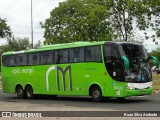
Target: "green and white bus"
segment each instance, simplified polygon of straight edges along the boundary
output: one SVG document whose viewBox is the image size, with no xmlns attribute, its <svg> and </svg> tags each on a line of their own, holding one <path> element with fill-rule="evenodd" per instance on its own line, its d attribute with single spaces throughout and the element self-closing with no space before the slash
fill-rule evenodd
<svg viewBox="0 0 160 120">
<path fill-rule="evenodd" d="M 153 89 L 152 86 L 152 78 L 151 69 L 149 64 L 149 60 L 153 59 L 158 69 L 159 64 L 158 60 L 152 56 L 148 57 L 142 44 L 123 42 L 110 42 L 102 41 L 100 42 L 78 42 L 43 46 L 37 49 L 33 49 L 21 51 L 15 51 L 5 52 L 2 56 L 1 66 L 2 72 L 2 88 L 4 93 L 9 93 L 13 94 L 17 93 L 18 98 L 24 98 L 31 99 L 35 95 L 56 95 L 79 96 L 91 96 L 93 101 L 101 101 L 103 97 L 107 97 L 124 98 L 132 96 L 139 96 L 152 94 Z"/>
</svg>

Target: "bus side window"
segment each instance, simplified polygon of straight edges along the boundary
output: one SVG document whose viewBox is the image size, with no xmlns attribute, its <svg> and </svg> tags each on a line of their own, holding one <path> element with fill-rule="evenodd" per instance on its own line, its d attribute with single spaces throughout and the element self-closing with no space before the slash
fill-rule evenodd
<svg viewBox="0 0 160 120">
<path fill-rule="evenodd" d="M 58 64 L 60 60 L 60 57 L 58 57 L 59 55 L 58 54 L 58 50 L 54 51 L 53 50 L 52 56 L 53 54 L 53 64 Z"/>
<path fill-rule="evenodd" d="M 7 56 L 2 56 L 2 65 L 6 67 L 10 66 L 9 65 L 9 57 Z"/>
<path fill-rule="evenodd" d="M 39 63 L 44 64 L 48 64 L 48 55 L 45 51 L 44 53 L 41 53 L 41 62 Z"/>
<path fill-rule="evenodd" d="M 11 59 L 10 61 L 11 55 L 6 55 L 2 57 L 2 65 L 6 67 L 7 67 L 11 66 Z M 12 66 L 16 66 L 14 65 L 12 65 Z"/>
<path fill-rule="evenodd" d="M 46 51 L 48 52 L 43 52 L 41 53 L 41 57 L 40 61 L 41 59 L 40 64 L 45 64 L 43 65 L 48 64 L 52 64 L 53 62 L 53 56 L 52 51 Z"/>
<path fill-rule="evenodd" d="M 101 47 L 99 46 L 95 46 L 94 49 L 94 61 L 101 62 L 102 61 L 101 52 Z"/>
<path fill-rule="evenodd" d="M 68 50 L 66 49 L 62 50 L 59 50 L 58 59 L 60 59 L 59 63 L 68 63 Z"/>
<path fill-rule="evenodd" d="M 51 51 L 48 55 L 48 64 L 53 64 L 53 53 Z"/>
<path fill-rule="evenodd" d="M 111 77 L 115 80 L 119 81 L 123 81 L 124 79 L 124 70 L 123 63 L 119 56 L 117 48 L 111 45 L 106 45 L 104 49 L 104 55 L 105 65 L 108 72 Z"/>
<path fill-rule="evenodd" d="M 25 65 L 27 65 L 27 54 L 17 54 L 16 57 L 16 62 L 18 66 Z"/>
<path fill-rule="evenodd" d="M 28 56 L 28 61 L 29 59 L 28 64 L 29 65 L 38 65 L 40 62 L 40 53 L 30 53 Z"/>
<path fill-rule="evenodd" d="M 112 47 L 108 45 L 104 47 L 104 56 L 105 66 L 110 76 L 112 76 L 113 70 L 113 65 L 112 61 L 111 56 Z"/>
<path fill-rule="evenodd" d="M 101 60 L 101 49 L 100 48 L 102 47 L 98 46 L 92 46 L 90 47 L 86 47 L 85 50 L 85 58 L 86 62 L 101 62 L 102 58 Z"/>
<path fill-rule="evenodd" d="M 14 58 L 12 56 L 9 60 L 8 66 L 10 67 L 11 65 L 11 67 L 16 66 L 16 62 Z"/>
<path fill-rule="evenodd" d="M 84 48 L 73 48 L 69 50 L 69 62 L 72 63 L 80 62 L 84 62 Z"/>
</svg>

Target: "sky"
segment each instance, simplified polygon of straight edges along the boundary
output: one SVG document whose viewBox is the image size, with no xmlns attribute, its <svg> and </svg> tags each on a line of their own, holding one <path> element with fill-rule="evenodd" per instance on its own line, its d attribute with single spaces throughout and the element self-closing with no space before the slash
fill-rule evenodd
<svg viewBox="0 0 160 120">
<path fill-rule="evenodd" d="M 7 23 L 10 27 L 12 31 L 14 36 L 17 37 L 23 38 L 26 37 L 30 39 L 31 41 L 31 0 L 0 0 L 0 16 L 2 19 L 6 18 L 7 22 Z M 39 39 L 42 43 L 45 39 L 43 37 L 44 33 L 44 29 L 41 28 L 40 23 L 46 21 L 44 20 L 50 17 L 50 11 L 56 7 L 58 7 L 59 3 L 64 1 L 66 0 L 32 0 L 33 7 L 33 35 L 34 43 L 37 43 Z M 144 46 L 151 51 L 151 50 L 156 48 L 157 46 L 150 40 L 146 41 L 145 40 Z M 5 39 L 0 39 L 0 45 L 5 43 Z M 143 36 L 141 31 L 139 34 Z M 151 32 L 152 31 L 148 31 L 149 35 Z"/>
<path fill-rule="evenodd" d="M 6 18 L 7 20 L 7 25 L 9 25 L 12 31 L 14 36 L 17 37 L 23 38 L 26 37 L 30 39 L 31 41 L 31 0 L 0 0 L 0 16 L 2 19 Z M 66 0 L 32 0 L 33 18 L 33 33 L 34 43 L 37 43 L 38 41 L 39 40 L 44 41 L 43 34 L 44 34 L 44 30 L 41 27 L 40 22 L 44 22 L 45 20 L 46 19 L 50 17 L 50 11 L 56 7 L 58 7 L 59 3 L 64 1 Z M 0 45 L 5 43 L 5 39 L 1 39 L 0 41 Z"/>
</svg>

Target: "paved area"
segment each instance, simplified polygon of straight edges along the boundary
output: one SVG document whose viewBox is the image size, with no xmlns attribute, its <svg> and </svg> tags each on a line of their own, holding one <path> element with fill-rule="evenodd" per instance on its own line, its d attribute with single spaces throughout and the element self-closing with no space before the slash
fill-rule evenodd
<svg viewBox="0 0 160 120">
<path fill-rule="evenodd" d="M 63 119 L 68 120 L 72 120 L 76 119 L 77 120 L 81 120 L 85 119 L 89 120 L 93 119 L 98 120 L 105 119 L 109 119 L 110 117 L 97 117 L 99 118 L 93 117 L 87 117 L 87 111 L 136 111 L 152 111 L 152 112 L 156 111 L 160 111 L 160 94 L 155 94 L 147 96 L 126 98 L 128 99 L 123 101 L 119 101 L 116 99 L 109 99 L 105 98 L 101 103 L 92 102 L 90 98 L 88 97 L 74 97 L 60 96 L 55 98 L 51 97 L 47 97 L 37 98 L 31 100 L 25 99 L 19 99 L 15 96 L 17 95 L 8 94 L 4 94 L 1 89 L 0 92 L 0 111 L 18 111 L 22 112 L 27 111 L 34 111 L 32 112 L 41 111 L 86 111 L 86 115 L 85 117 L 49 117 L 44 119 L 51 119 L 61 120 Z M 120 118 L 116 117 L 111 119 L 116 120 L 121 120 L 122 118 L 125 120 L 133 119 L 133 117 L 129 118 L 130 117 L 124 117 Z M 152 118 L 154 117 L 147 117 L 146 120 L 149 119 L 158 119 L 158 117 Z M 62 116 L 66 113 L 65 112 L 61 112 Z M 98 112 L 95 112 L 95 117 L 96 115 L 98 116 Z M 36 119 L 42 119 L 44 118 L 33 118 Z M 5 119 L 12 119 L 10 118 L 2 118 Z M 23 118 L 26 119 L 28 118 Z"/>
</svg>

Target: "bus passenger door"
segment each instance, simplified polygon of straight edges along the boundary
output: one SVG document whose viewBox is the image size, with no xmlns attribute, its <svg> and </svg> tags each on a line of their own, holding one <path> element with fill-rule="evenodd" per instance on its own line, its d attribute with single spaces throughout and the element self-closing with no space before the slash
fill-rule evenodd
<svg viewBox="0 0 160 120">
<path fill-rule="evenodd" d="M 123 84 L 124 78 L 124 67 L 123 62 L 120 57 L 119 52 L 116 46 L 117 45 L 110 44 L 109 45 L 105 45 L 104 48 L 104 58 L 106 70 L 107 70 L 109 75 L 111 76 L 112 80 L 112 84 L 114 88 L 113 88 L 115 92 L 116 95 L 118 96 L 122 96 L 123 94 L 123 88 L 124 84 L 123 86 L 124 82 Z"/>
</svg>

